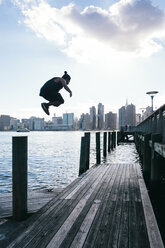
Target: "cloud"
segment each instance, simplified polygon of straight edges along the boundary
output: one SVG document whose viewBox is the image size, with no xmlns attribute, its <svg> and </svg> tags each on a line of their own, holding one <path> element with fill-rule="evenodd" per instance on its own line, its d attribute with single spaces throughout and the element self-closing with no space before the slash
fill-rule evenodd
<svg viewBox="0 0 165 248">
<path fill-rule="evenodd" d="M 99 58 L 100 55 L 107 54 L 107 50 L 111 55 L 115 51 L 118 53 L 125 53 L 138 56 L 148 56 L 162 49 L 161 38 L 165 36 L 165 12 L 158 7 L 153 5 L 150 0 L 121 0 L 115 4 L 114 4 L 107 10 L 94 6 L 88 6 L 82 10 L 73 4 L 70 4 L 61 8 L 51 7 L 45 0 L 25 0 L 21 1 L 17 0 L 13 0 L 16 5 L 20 7 L 25 18 L 24 22 L 29 28 L 35 32 L 37 36 L 42 37 L 50 41 L 54 41 L 59 47 L 64 52 L 80 61 L 84 61 L 95 57 Z"/>
</svg>

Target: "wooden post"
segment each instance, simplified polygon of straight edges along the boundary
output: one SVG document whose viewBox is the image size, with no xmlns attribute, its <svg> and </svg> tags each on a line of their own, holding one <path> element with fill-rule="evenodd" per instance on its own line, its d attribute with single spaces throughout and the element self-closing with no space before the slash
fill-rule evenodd
<svg viewBox="0 0 165 248">
<path fill-rule="evenodd" d="M 114 150 L 115 147 L 115 132 L 113 130 L 112 135 L 112 146 Z"/>
<path fill-rule="evenodd" d="M 86 132 L 88 133 L 85 133 L 85 139 L 86 153 L 86 158 L 85 171 L 89 169 L 90 159 L 90 132 Z"/>
<path fill-rule="evenodd" d="M 108 132 L 108 152 L 110 152 L 110 132 Z"/>
<path fill-rule="evenodd" d="M 155 189 L 155 193 L 159 184 L 160 172 L 160 170 L 157 156 L 159 155 L 157 154 L 156 153 L 154 149 L 154 143 L 157 142 L 161 142 L 162 137 L 161 136 L 160 134 L 152 134 L 151 137 L 152 142 L 151 153 L 151 186 L 154 192 Z"/>
<path fill-rule="evenodd" d="M 85 141 L 85 137 L 81 137 L 81 144 L 80 153 L 80 157 L 79 172 L 79 176 L 83 173 L 85 172 L 86 160 L 86 152 Z"/>
<path fill-rule="evenodd" d="M 113 132 L 111 132 L 110 139 L 110 145 L 112 151 L 113 149 Z"/>
<path fill-rule="evenodd" d="M 119 131 L 117 131 L 117 145 L 119 145 L 119 143 L 121 140 L 121 132 Z"/>
<path fill-rule="evenodd" d="M 103 156 L 106 157 L 107 155 L 107 132 L 104 132 L 103 141 Z"/>
<path fill-rule="evenodd" d="M 114 148 L 116 148 L 116 131 L 114 131 Z"/>
<path fill-rule="evenodd" d="M 27 136 L 21 136 L 17 137 L 12 137 L 12 177 L 13 197 L 13 202 L 12 200 L 13 208 L 13 219 L 19 221 L 23 220 L 27 218 Z"/>
<path fill-rule="evenodd" d="M 151 134 L 145 134 L 144 137 L 143 155 L 143 174 L 146 181 L 148 182 L 151 176 L 151 150 L 149 146 L 149 141 L 151 138 Z"/>
<path fill-rule="evenodd" d="M 140 155 L 139 153 L 141 160 L 143 157 L 143 142 L 142 135 L 140 135 Z"/>
<path fill-rule="evenodd" d="M 96 132 L 96 163 L 99 164 L 101 163 L 101 159 L 100 148 L 100 132 Z"/>
</svg>

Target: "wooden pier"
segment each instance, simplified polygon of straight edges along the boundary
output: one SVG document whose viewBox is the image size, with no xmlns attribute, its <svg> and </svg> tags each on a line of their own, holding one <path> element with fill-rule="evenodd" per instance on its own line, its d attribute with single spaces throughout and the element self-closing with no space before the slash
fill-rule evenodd
<svg viewBox="0 0 165 248">
<path fill-rule="evenodd" d="M 98 247 L 109 248 L 114 247 L 129 248 L 164 248 L 163 244 L 152 208 L 139 164 L 106 164 L 106 163 L 91 168 L 80 176 L 61 192 L 51 200 L 36 213 L 31 216 L 26 220 L 19 222 L 9 220 L 0 226 L 0 247 L 15 247 L 22 248 L 27 247 L 32 248 L 36 247 L 41 248 L 55 248 L 59 247 L 63 248 L 70 247 L 74 248 L 79 247 L 87 248 Z"/>
</svg>

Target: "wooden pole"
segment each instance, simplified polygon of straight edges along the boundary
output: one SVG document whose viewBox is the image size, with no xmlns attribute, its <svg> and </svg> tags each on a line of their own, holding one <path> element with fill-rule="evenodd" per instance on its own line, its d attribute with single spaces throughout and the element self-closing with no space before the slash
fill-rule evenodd
<svg viewBox="0 0 165 248">
<path fill-rule="evenodd" d="M 112 147 L 114 150 L 115 146 L 115 132 L 113 130 L 112 135 Z"/>
<path fill-rule="evenodd" d="M 79 176 L 83 173 L 85 172 L 86 158 L 86 152 L 85 141 L 85 137 L 81 137 L 81 144 L 80 153 L 80 157 L 79 172 Z"/>
<path fill-rule="evenodd" d="M 111 132 L 110 139 L 110 145 L 112 151 L 113 149 L 113 132 Z"/>
<path fill-rule="evenodd" d="M 86 153 L 86 158 L 85 171 L 89 169 L 90 161 L 90 132 L 86 132 L 88 133 L 85 133 L 85 139 Z"/>
<path fill-rule="evenodd" d="M 108 152 L 110 152 L 110 132 L 108 132 Z"/>
<path fill-rule="evenodd" d="M 121 132 L 119 131 L 117 131 L 117 145 L 119 145 L 119 143 L 121 140 Z"/>
<path fill-rule="evenodd" d="M 116 131 L 114 131 L 114 148 L 116 148 Z"/>
<path fill-rule="evenodd" d="M 104 132 L 103 141 L 103 156 L 106 157 L 107 155 L 107 132 Z"/>
<path fill-rule="evenodd" d="M 158 154 L 155 152 L 154 147 L 154 143 L 157 142 L 161 142 L 162 137 L 161 134 L 152 134 L 151 137 L 152 144 L 151 151 L 151 184 L 152 190 L 156 192 L 159 184 L 160 174 L 160 169 L 158 161 Z"/>
<path fill-rule="evenodd" d="M 101 159 L 100 146 L 100 132 L 96 132 L 96 163 L 99 164 L 101 163 Z"/>
<path fill-rule="evenodd" d="M 96 135 L 96 164 L 100 164 L 101 163 L 101 159 L 100 144 L 100 132 L 97 132 Z"/>
<path fill-rule="evenodd" d="M 21 136 L 17 137 L 12 137 L 12 177 L 13 197 L 13 202 L 12 200 L 13 208 L 13 219 L 19 221 L 23 220 L 27 218 L 27 136 Z"/>
<path fill-rule="evenodd" d="M 149 146 L 149 141 L 151 138 L 151 134 L 145 134 L 144 137 L 143 155 L 143 174 L 146 181 L 148 182 L 151 176 L 151 150 Z"/>
<path fill-rule="evenodd" d="M 159 134 L 152 134 L 151 137 L 152 144 L 151 153 L 151 181 L 157 181 L 159 177 L 159 172 L 157 163 L 156 156 L 154 149 L 154 143 L 157 142 L 161 142 L 161 135 Z"/>
</svg>

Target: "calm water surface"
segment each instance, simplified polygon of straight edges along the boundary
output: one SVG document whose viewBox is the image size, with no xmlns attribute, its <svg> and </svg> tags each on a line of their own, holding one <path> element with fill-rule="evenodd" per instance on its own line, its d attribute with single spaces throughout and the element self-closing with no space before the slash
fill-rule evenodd
<svg viewBox="0 0 165 248">
<path fill-rule="evenodd" d="M 28 136 L 28 190 L 48 189 L 52 188 L 65 187 L 74 180 L 78 176 L 81 138 L 85 133 L 77 131 L 75 132 L 31 132 L 27 133 L 7 132 L 0 132 L 0 194 L 11 192 L 12 188 L 12 136 Z M 135 148 L 134 144 L 124 144 L 119 146 L 107 156 L 106 162 L 102 157 L 102 162 L 125 163 L 139 163 L 139 158 Z M 94 165 L 96 160 L 95 147 L 95 131 L 91 135 L 90 166 Z M 102 139 L 102 133 L 101 135 L 101 141 Z M 102 149 L 102 142 L 101 147 Z"/>
</svg>

